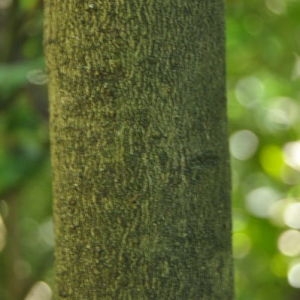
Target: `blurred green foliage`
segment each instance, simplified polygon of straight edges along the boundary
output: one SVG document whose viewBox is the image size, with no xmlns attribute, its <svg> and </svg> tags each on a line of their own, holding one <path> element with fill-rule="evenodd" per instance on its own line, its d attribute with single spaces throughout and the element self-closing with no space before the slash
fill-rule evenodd
<svg viewBox="0 0 300 300">
<path fill-rule="evenodd" d="M 293 218 L 300 218 L 299 210 L 293 209 L 293 215 L 289 211 L 289 206 L 296 208 L 299 200 L 300 166 L 298 159 L 300 158 L 300 108 L 299 104 L 300 52 L 300 2 L 291 0 L 254 0 L 248 1 L 228 0 L 227 5 L 227 74 L 230 127 L 230 145 L 232 157 L 233 187 L 233 212 L 234 232 L 233 236 L 236 273 L 236 299 L 241 300 L 255 299 L 262 300 L 300 299 L 300 274 L 297 268 L 300 257 L 299 224 L 290 224 Z"/>
<path fill-rule="evenodd" d="M 51 293 L 45 286 L 36 283 L 43 280 L 51 282 L 53 239 L 51 216 L 51 188 L 49 152 L 47 94 L 45 83 L 47 78 L 45 73 L 42 43 L 42 1 L 37 0 L 25 1 L 0 0 L 0 7 L 0 215 L 0 299 L 7 300 L 36 299 L 28 295 L 31 288 L 35 285 L 35 294 L 44 300 L 50 299 Z"/>
<path fill-rule="evenodd" d="M 234 251 L 236 274 L 236 300 L 242 300 L 284 300 L 300 299 L 300 220 L 299 196 L 300 188 L 300 92 L 298 88 L 300 75 L 300 2 L 295 0 L 227 0 L 227 65 L 228 103 L 230 123 L 230 147 L 232 158 L 233 195 Z M 51 182 L 49 156 L 47 96 L 46 87 L 47 77 L 45 73 L 42 45 L 42 0 L 0 0 L 0 289 L 0 299 L 7 300 L 51 300 L 53 235 L 51 216 Z"/>
</svg>

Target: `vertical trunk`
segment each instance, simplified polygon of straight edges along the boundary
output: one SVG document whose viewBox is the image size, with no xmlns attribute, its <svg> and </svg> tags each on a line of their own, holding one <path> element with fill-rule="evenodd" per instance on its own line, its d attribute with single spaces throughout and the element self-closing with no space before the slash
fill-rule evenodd
<svg viewBox="0 0 300 300">
<path fill-rule="evenodd" d="M 54 183 L 54 213 L 56 232 L 56 267 L 57 299 L 84 300 L 89 299 L 179 299 L 232 299 L 231 224 L 229 190 L 229 171 L 226 126 L 226 106 L 224 80 L 224 9 L 222 0 L 114 0 L 69 1 L 45 0 L 45 38 L 46 54 L 50 77 L 51 136 Z"/>
</svg>

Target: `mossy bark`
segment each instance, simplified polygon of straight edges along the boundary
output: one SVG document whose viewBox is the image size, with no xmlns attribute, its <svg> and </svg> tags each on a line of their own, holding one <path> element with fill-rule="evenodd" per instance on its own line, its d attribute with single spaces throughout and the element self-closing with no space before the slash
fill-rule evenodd
<svg viewBox="0 0 300 300">
<path fill-rule="evenodd" d="M 45 0 L 45 47 L 49 76 L 54 202 L 54 214 L 56 237 L 56 299 L 82 300 L 105 299 L 159 300 L 172 299 L 216 299 L 233 300 L 231 245 L 230 182 L 227 143 L 224 53 L 224 4 L 222 0 L 100 0 L 80 1 Z"/>
</svg>

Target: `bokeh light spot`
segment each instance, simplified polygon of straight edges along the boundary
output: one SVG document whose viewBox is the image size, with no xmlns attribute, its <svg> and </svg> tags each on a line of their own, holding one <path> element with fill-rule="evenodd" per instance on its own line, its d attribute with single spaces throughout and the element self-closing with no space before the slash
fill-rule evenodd
<svg viewBox="0 0 300 300">
<path fill-rule="evenodd" d="M 49 219 L 40 226 L 39 230 L 39 234 L 42 241 L 48 246 L 52 248 L 53 246 L 54 248 L 54 236 L 53 223 L 52 219 Z"/>
<path fill-rule="evenodd" d="M 250 238 L 247 234 L 243 233 L 235 233 L 233 236 L 233 254 L 234 258 L 239 259 L 243 258 L 244 257 L 250 252 L 251 246 L 251 242 Z"/>
<path fill-rule="evenodd" d="M 284 147 L 284 160 L 286 163 L 288 165 L 293 168 L 297 170 L 300 170 L 300 141 L 296 141 L 294 142 L 290 142 L 285 144 Z"/>
<path fill-rule="evenodd" d="M 0 250 L 1 252 L 4 248 L 6 243 L 6 228 L 2 218 L 0 214 Z"/>
<path fill-rule="evenodd" d="M 256 189 L 255 189 L 248 193 L 246 197 L 246 205 L 248 210 L 254 215 L 258 217 L 265 218 L 269 216 L 270 212 L 270 210 L 273 204 L 280 199 L 280 196 L 276 191 L 269 187 L 261 187 Z"/>
<path fill-rule="evenodd" d="M 260 153 L 260 162 L 264 170 L 267 174 L 272 176 L 274 177 L 281 178 L 284 166 L 284 159 L 283 154 L 280 147 L 276 145 L 267 145 L 262 148 L 262 149 Z"/>
<path fill-rule="evenodd" d="M 239 103 L 248 108 L 250 108 L 256 106 L 263 96 L 264 94 L 264 86 L 260 80 L 256 77 L 252 76 L 248 77 L 246 77 L 239 80 L 236 85 L 235 89 L 235 93 L 236 97 L 239 102 Z"/>
<path fill-rule="evenodd" d="M 294 100 L 287 97 L 279 97 L 277 98 L 271 99 L 271 103 L 272 103 L 271 107 L 267 111 L 267 115 L 266 122 L 267 120 L 267 125 L 271 131 L 284 130 L 288 129 L 292 125 L 298 120 L 299 112 L 299 106 Z"/>
<path fill-rule="evenodd" d="M 10 0 L 0 0 L 0 9 L 5 9 L 9 8 L 9 7 L 12 3 L 14 1 Z"/>
<path fill-rule="evenodd" d="M 292 229 L 291 229 L 284 231 L 280 236 L 278 240 L 278 247 L 282 254 L 286 255 L 287 256 L 296 256 L 300 254 L 300 232 L 296 230 Z"/>
<path fill-rule="evenodd" d="M 233 157 L 239 160 L 246 160 L 252 157 L 256 151 L 258 146 L 259 141 L 258 138 L 252 131 L 248 130 L 241 130 L 232 134 L 230 138 L 230 151 Z"/>
<path fill-rule="evenodd" d="M 291 286 L 295 288 L 300 288 L 300 263 L 297 263 L 289 269 L 288 274 L 288 281 Z"/>
<path fill-rule="evenodd" d="M 269 212 L 269 218 L 272 223 L 273 224 L 278 226 L 281 227 L 285 225 L 283 215 L 286 207 L 288 203 L 288 199 L 283 199 L 273 203 L 270 207 Z"/>
<path fill-rule="evenodd" d="M 28 81 L 33 84 L 38 85 L 42 85 L 46 84 L 48 80 L 48 76 L 47 75 L 43 70 L 39 69 L 33 69 L 28 72 L 26 76 Z"/>
<path fill-rule="evenodd" d="M 285 0 L 266 0 L 265 3 L 266 3 L 266 7 L 273 13 L 279 15 L 285 13 L 286 9 L 286 4 Z"/>
<path fill-rule="evenodd" d="M 300 229 L 300 203 L 298 202 L 296 203 L 292 203 L 288 204 L 285 210 L 284 215 L 284 221 L 286 225 L 292 228 L 296 229 Z"/>
<path fill-rule="evenodd" d="M 48 284 L 42 281 L 38 281 L 40 282 L 36 282 L 29 292 L 25 299 L 26 300 L 51 300 L 52 298 L 52 291 Z"/>
</svg>

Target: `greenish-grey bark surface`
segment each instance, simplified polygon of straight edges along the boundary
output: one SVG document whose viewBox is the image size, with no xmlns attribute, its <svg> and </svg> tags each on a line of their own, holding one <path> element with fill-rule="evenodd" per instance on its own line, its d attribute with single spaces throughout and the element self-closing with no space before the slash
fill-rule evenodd
<svg viewBox="0 0 300 300">
<path fill-rule="evenodd" d="M 54 196 L 54 214 L 56 238 L 56 299 L 67 300 L 121 299 L 142 300 L 191 299 L 198 300 L 233 300 L 231 246 L 230 183 L 227 142 L 224 55 L 224 6 L 222 0 L 67 0 L 45 0 L 45 48 L 50 80 L 51 135 Z"/>
</svg>

